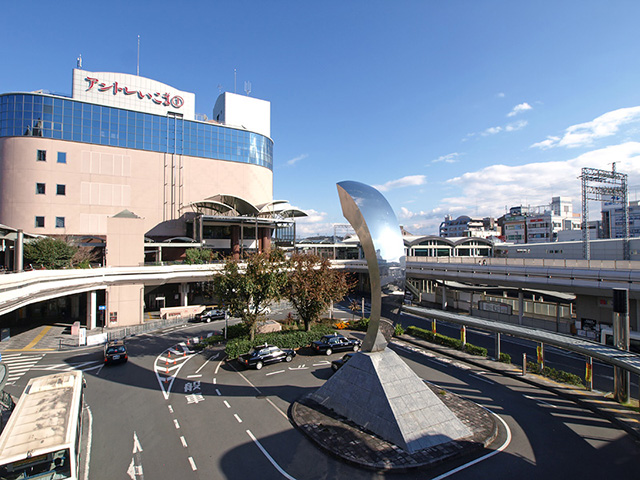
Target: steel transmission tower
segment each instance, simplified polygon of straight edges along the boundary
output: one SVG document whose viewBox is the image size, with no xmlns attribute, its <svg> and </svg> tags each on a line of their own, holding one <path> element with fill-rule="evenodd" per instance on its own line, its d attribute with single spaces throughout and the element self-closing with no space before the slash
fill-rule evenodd
<svg viewBox="0 0 640 480">
<path fill-rule="evenodd" d="M 630 259 L 629 244 L 629 214 L 628 197 L 627 174 L 617 173 L 615 169 L 615 163 L 613 163 L 611 172 L 592 168 L 582 168 L 582 173 L 580 177 L 582 181 L 582 223 L 583 253 L 584 259 L 590 260 L 590 250 L 588 226 L 588 200 L 600 201 L 614 199 L 622 204 L 623 210 L 624 235 L 623 244 L 623 253 L 625 261 Z"/>
</svg>

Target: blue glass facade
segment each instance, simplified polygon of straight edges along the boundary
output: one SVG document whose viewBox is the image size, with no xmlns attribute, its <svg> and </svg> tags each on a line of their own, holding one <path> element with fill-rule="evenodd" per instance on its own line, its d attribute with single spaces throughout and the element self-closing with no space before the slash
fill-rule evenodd
<svg viewBox="0 0 640 480">
<path fill-rule="evenodd" d="M 214 124 L 189 120 L 183 120 L 179 117 L 155 115 L 81 102 L 70 99 L 39 94 L 5 94 L 0 96 L 0 137 L 22 136 L 27 135 L 47 138 L 157 152 L 224 160 L 261 165 L 273 171 L 273 141 L 266 136 Z"/>
</svg>

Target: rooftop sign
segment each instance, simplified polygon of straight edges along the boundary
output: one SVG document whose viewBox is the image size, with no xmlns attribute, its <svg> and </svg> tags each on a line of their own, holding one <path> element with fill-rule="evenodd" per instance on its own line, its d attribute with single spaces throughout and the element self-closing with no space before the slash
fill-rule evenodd
<svg viewBox="0 0 640 480">
<path fill-rule="evenodd" d="M 86 102 L 159 115 L 170 113 L 182 114 L 185 119 L 194 119 L 195 113 L 195 94 L 178 90 L 168 85 L 142 77 L 128 74 L 107 72 L 91 72 L 78 69 L 74 69 L 72 95 L 74 99 Z"/>
</svg>

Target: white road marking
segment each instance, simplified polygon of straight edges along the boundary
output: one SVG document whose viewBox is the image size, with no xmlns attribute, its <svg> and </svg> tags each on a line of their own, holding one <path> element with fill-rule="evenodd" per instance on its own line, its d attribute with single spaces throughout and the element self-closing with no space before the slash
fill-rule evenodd
<svg viewBox="0 0 640 480">
<path fill-rule="evenodd" d="M 218 358 L 219 354 L 215 354 L 217 355 L 211 357 L 205 361 L 205 362 L 201 367 L 197 369 L 195 373 L 197 374 L 198 373 L 203 369 L 208 362 L 214 360 Z"/>
<path fill-rule="evenodd" d="M 227 408 L 231 408 L 230 404 L 225 400 L 223 403 L 224 403 L 224 404 Z"/>
<path fill-rule="evenodd" d="M 136 433 L 134 430 L 134 441 L 133 452 L 131 453 L 135 454 L 139 452 L 142 452 L 143 450 L 140 443 Z"/>
<path fill-rule="evenodd" d="M 213 384 L 217 384 L 217 378 L 214 377 L 213 380 Z"/>
<path fill-rule="evenodd" d="M 480 374 L 472 374 L 472 376 L 478 380 L 482 381 L 489 384 L 495 384 L 495 382 L 486 379 L 481 377 Z"/>
<path fill-rule="evenodd" d="M 192 457 L 188 457 L 189 462 L 193 471 L 196 471 L 197 469 L 197 467 Z"/>
<path fill-rule="evenodd" d="M 239 414 L 234 414 L 234 416 L 239 423 L 242 423 L 242 419 L 237 415 Z"/>
<path fill-rule="evenodd" d="M 271 372 L 266 374 L 266 376 L 267 376 L 273 375 L 285 372 L 285 370 L 281 370 L 279 371 Z"/>
<path fill-rule="evenodd" d="M 92 440 L 92 427 L 93 419 L 91 411 L 89 406 L 85 404 L 88 414 L 88 430 L 87 445 L 85 457 L 85 464 L 84 471 L 85 475 L 84 480 L 88 480 L 89 476 L 89 471 L 90 459 Z"/>
<path fill-rule="evenodd" d="M 526 395 L 523 396 L 526 398 L 535 401 L 535 402 L 549 406 L 553 408 L 557 408 L 557 406 L 539 399 Z"/>
<path fill-rule="evenodd" d="M 169 412 L 172 414 L 173 414 L 173 409 L 171 405 L 168 405 Z"/>
<path fill-rule="evenodd" d="M 177 419 L 175 419 L 173 420 L 174 424 L 174 425 L 176 429 L 180 429 L 180 426 Z"/>
<path fill-rule="evenodd" d="M 180 439 L 183 446 L 184 447 L 186 448 L 188 446 L 184 437 L 185 436 L 181 436 Z"/>
<path fill-rule="evenodd" d="M 187 378 L 199 378 L 203 376 L 200 374 L 196 374 L 194 375 L 188 375 Z"/>
<path fill-rule="evenodd" d="M 246 430 L 246 432 L 260 450 L 270 462 L 278 471 L 282 475 L 289 480 L 296 480 L 296 479 L 283 470 L 274 460 L 251 432 L 250 430 Z"/>
<path fill-rule="evenodd" d="M 486 409 L 488 411 L 496 417 L 503 424 L 505 428 L 507 433 L 507 437 L 504 442 L 499 448 L 484 456 L 478 458 L 470 462 L 460 466 L 452 470 L 432 479 L 433 480 L 441 480 L 448 477 L 482 461 L 491 457 L 501 452 L 507 448 L 510 443 L 511 439 L 511 432 L 508 426 L 504 420 L 499 416 L 490 410 Z"/>
<path fill-rule="evenodd" d="M 221 396 L 221 393 L 219 389 L 217 389 L 215 390 L 218 396 Z"/>
<path fill-rule="evenodd" d="M 315 366 L 319 366 L 330 365 L 330 362 L 328 361 L 322 361 L 319 363 L 315 363 L 313 364 L 314 368 Z"/>
</svg>

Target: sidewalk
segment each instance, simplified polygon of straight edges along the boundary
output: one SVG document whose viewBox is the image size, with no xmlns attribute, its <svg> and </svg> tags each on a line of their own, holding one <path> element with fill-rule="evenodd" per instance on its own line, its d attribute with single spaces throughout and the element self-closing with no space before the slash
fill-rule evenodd
<svg viewBox="0 0 640 480">
<path fill-rule="evenodd" d="M 23 353 L 40 353 L 65 349 L 74 348 L 78 346 L 78 342 L 77 337 L 70 336 L 70 325 L 57 324 L 51 325 L 43 325 L 27 331 L 12 334 L 10 338 L 4 341 L 0 342 L 0 352 Z"/>
<path fill-rule="evenodd" d="M 402 335 L 397 339 L 465 362 L 496 373 L 516 379 L 542 389 L 553 392 L 560 396 L 578 404 L 609 420 L 636 438 L 640 440 L 640 413 L 603 396 L 602 392 L 585 390 L 567 384 L 563 384 L 535 374 L 528 373 L 523 377 L 521 369 L 513 365 L 492 360 L 488 358 L 468 354 L 464 352 L 433 343 L 407 335 Z"/>
</svg>

